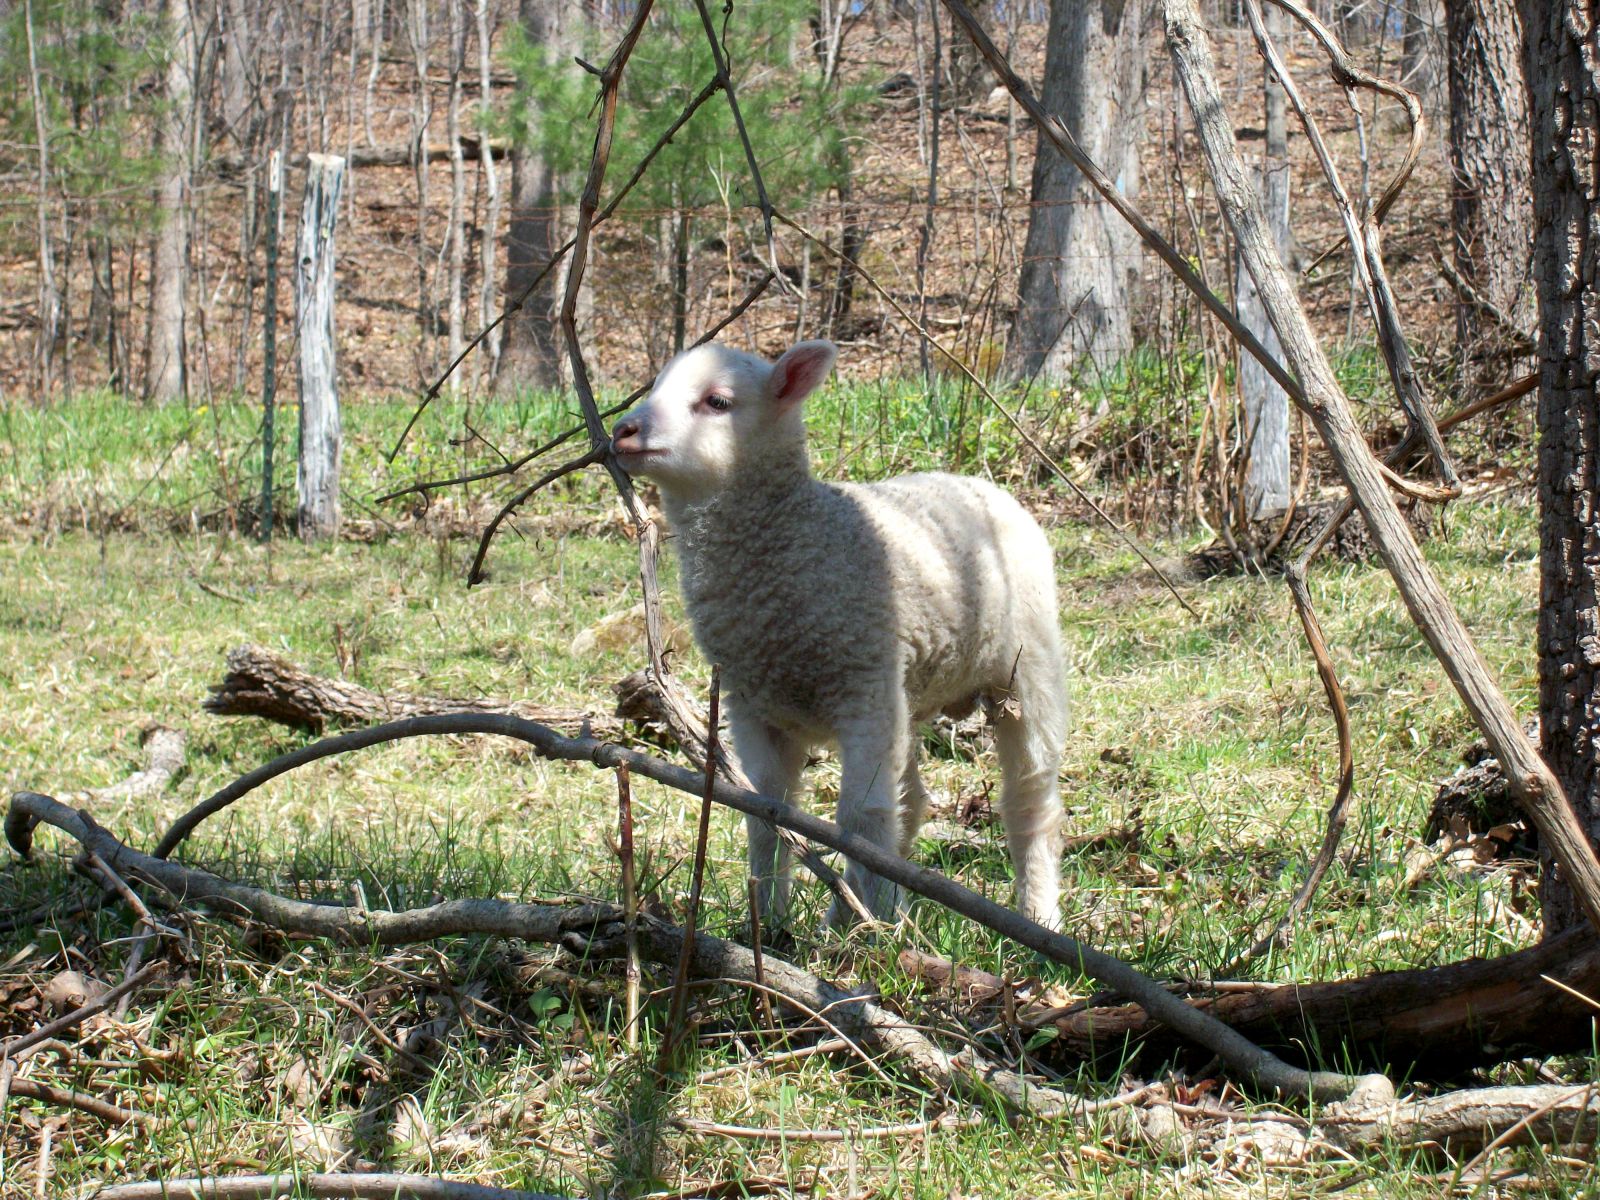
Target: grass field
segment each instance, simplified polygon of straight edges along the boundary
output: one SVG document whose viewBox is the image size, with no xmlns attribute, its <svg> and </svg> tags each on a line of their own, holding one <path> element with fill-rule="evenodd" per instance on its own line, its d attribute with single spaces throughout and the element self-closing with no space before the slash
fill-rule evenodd
<svg viewBox="0 0 1600 1200">
<path fill-rule="evenodd" d="M 382 953 L 267 937 L 211 914 L 183 917 L 180 984 L 140 994 L 123 1022 L 104 1022 L 78 1058 L 38 1055 L 26 1074 L 176 1119 L 159 1130 L 113 1130 L 80 1113 L 54 1127 L 49 1195 L 73 1196 L 96 1181 L 359 1162 L 577 1195 L 786 1189 L 817 1196 L 1438 1194 L 1444 1161 L 1402 1151 L 1284 1170 L 1242 1153 L 1226 1162 L 1173 1161 L 1144 1146 L 1105 1143 L 1097 1128 L 984 1122 L 928 1135 L 813 1144 L 692 1135 L 650 1114 L 773 1129 L 857 1129 L 917 1121 L 939 1111 L 920 1089 L 822 1056 L 700 1080 L 696 1073 L 745 1063 L 759 1039 L 739 1003 L 707 1000 L 695 1062 L 668 1092 L 645 1073 L 663 1013 L 654 1008 L 637 1058 L 620 1041 L 620 971 L 573 965 L 545 948 L 466 938 Z M 529 699 L 606 711 L 612 683 L 640 663 L 637 647 L 575 658 L 573 637 L 638 600 L 634 547 L 603 523 L 611 502 L 596 478 L 543 499 L 540 511 L 585 517 L 563 536 L 535 523 L 496 544 L 492 580 L 469 591 L 462 581 L 473 543 L 404 536 L 309 550 L 285 539 L 268 548 L 183 514 L 250 491 L 253 422 L 246 409 L 143 411 L 87 400 L 72 410 L 12 412 L 0 428 L 0 783 L 58 794 L 110 784 L 139 767 L 139 729 L 156 721 L 188 731 L 188 770 L 159 800 L 92 811 L 114 833 L 143 848 L 179 813 L 235 775 L 307 739 L 278 725 L 205 717 L 198 706 L 231 646 L 260 641 L 309 669 L 383 689 Z M 1316 844 L 1336 771 L 1331 722 L 1281 582 L 1231 577 L 1184 585 L 1201 619 L 1185 614 L 1107 529 L 1052 522 L 1076 712 L 1062 777 L 1071 833 L 1143 821 L 1139 847 L 1069 856 L 1064 903 L 1071 931 L 1157 975 L 1208 975 L 1283 906 Z M 487 739 L 449 737 L 376 749 L 290 775 L 205 826 L 181 853 L 186 861 L 299 896 L 398 908 L 458 896 L 615 899 L 614 792 L 609 775 L 546 763 Z M 1525 870 L 1438 871 L 1409 891 L 1401 883 L 1437 781 L 1474 734 L 1380 567 L 1328 564 L 1311 580 L 1354 717 L 1358 804 L 1339 859 L 1288 949 L 1255 965 L 1262 978 L 1308 981 L 1499 953 L 1535 938 L 1537 914 Z M 1537 527 L 1526 504 L 1505 498 L 1457 508 L 1427 552 L 1521 710 L 1532 705 Z M 36 863 L 0 869 L 0 908 L 20 913 L 57 898 L 61 912 L 0 938 L 0 1024 L 7 1033 L 31 1027 L 36 988 L 67 966 L 115 981 L 135 922 L 122 904 L 68 911 L 83 889 L 67 840 L 44 832 Z M 829 979 L 879 990 L 919 1020 L 936 1011 L 895 960 L 909 946 L 1086 995 L 1088 984 L 924 903 L 877 941 L 816 933 L 824 892 L 806 882 L 795 959 Z M 829 414 L 823 465 L 858 475 L 939 461 L 934 439 L 867 399 Z M 646 884 L 680 913 L 694 828 L 690 800 L 645 782 L 636 791 Z M 706 920 L 712 933 L 744 936 L 742 834 L 729 814 L 715 817 Z M 0 1195 L 33 1194 L 42 1122 L 62 1112 L 13 1098 L 0 1133 Z M 351 513 L 391 480 L 378 453 L 405 419 L 403 407 L 352 408 Z M 445 415 L 431 429 L 465 421 L 508 452 L 560 427 L 560 409 L 530 405 Z M 1010 883 L 997 825 L 974 851 L 925 842 L 921 857 L 1003 901 Z M 990 753 L 945 747 L 925 771 L 946 816 L 998 775 Z M 1600 1193 L 1600 1173 L 1523 1153 L 1527 1186 L 1559 1196 Z M 395 479 L 458 468 L 468 452 L 433 433 Z M 815 808 L 829 809 L 838 775 L 830 759 L 811 770 Z M 1073 1086 L 1106 1095 L 1121 1081 L 1059 1064 Z M 1000 430 L 984 428 L 976 460 L 1006 459 Z M 420 1037 L 422 1064 L 392 1053 L 372 1029 L 397 1042 Z M 690 653 L 681 669 L 703 691 L 707 669 Z M 1557 1074 L 1593 1074 L 1588 1062 L 1549 1064 Z"/>
</svg>

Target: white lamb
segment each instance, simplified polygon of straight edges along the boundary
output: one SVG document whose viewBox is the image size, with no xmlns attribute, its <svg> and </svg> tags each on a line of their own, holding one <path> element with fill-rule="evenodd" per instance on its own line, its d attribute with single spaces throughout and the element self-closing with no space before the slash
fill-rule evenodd
<svg viewBox="0 0 1600 1200">
<path fill-rule="evenodd" d="M 615 425 L 612 447 L 625 471 L 655 481 L 677 542 L 686 609 L 707 660 L 720 665 L 734 751 L 757 791 L 792 802 L 810 747 L 836 741 L 842 770 L 837 821 L 887 850 L 908 854 L 926 812 L 928 797 L 917 770 L 915 725 L 941 712 L 964 716 L 982 702 L 992 715 L 1003 774 L 1001 805 L 1021 910 L 1047 926 L 1058 926 L 1060 798 L 1056 778 L 1068 715 L 1051 550 L 1039 526 L 1012 497 L 985 481 L 938 473 L 910 474 L 870 485 L 828 484 L 812 478 L 800 403 L 828 376 L 837 355 L 831 342 L 807 340 L 792 347 L 775 363 L 714 343 L 685 352 L 666 364 L 647 399 Z M 750 873 L 759 879 L 763 918 L 779 925 L 786 919 L 791 862 L 770 824 L 748 823 Z M 845 879 L 876 917 L 890 918 L 899 902 L 895 887 L 851 862 Z M 847 916 L 836 903 L 829 920 Z"/>
</svg>

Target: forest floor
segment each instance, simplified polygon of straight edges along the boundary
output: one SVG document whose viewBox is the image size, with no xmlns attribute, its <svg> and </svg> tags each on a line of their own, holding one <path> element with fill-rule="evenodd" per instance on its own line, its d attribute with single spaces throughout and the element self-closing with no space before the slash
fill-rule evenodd
<svg viewBox="0 0 1600 1200">
<path fill-rule="evenodd" d="M 1436 1195 L 1452 1186 L 1450 1158 L 1407 1147 L 1283 1164 L 1246 1144 L 1201 1156 L 1121 1139 L 1109 1125 L 1033 1123 L 975 1111 L 973 1123 L 883 1138 L 859 1131 L 940 1116 L 939 1102 L 892 1070 L 882 1077 L 823 1054 L 769 1067 L 751 1061 L 763 1036 L 744 1002 L 706 998 L 691 1063 L 668 1092 L 645 1083 L 665 1005 L 649 1006 L 639 1054 L 622 1042 L 621 970 L 483 936 L 381 951 L 263 935 L 217 914 L 186 914 L 173 983 L 138 993 L 124 1019 L 94 1024 L 77 1058 L 37 1055 L 21 1073 L 170 1119 L 158 1128 L 116 1127 L 13 1095 L 0 1130 L 0 1195 L 33 1195 L 45 1142 L 53 1146 L 41 1195 L 77 1196 L 97 1181 L 366 1164 L 569 1194 L 889 1196 Z M 552 493 L 494 549 L 489 583 L 464 587 L 471 538 L 385 531 L 360 508 L 384 483 L 459 465 L 444 442 L 390 477 L 379 456 L 405 417 L 401 406 L 353 406 L 347 508 L 372 523 L 371 538 L 309 549 L 286 537 L 265 548 L 216 515 L 228 489 L 247 495 L 254 417 L 229 410 L 142 410 L 87 398 L 63 408 L 14 413 L 0 439 L 0 785 L 61 795 L 115 783 L 141 765 L 140 730 L 158 722 L 188 733 L 186 771 L 159 797 L 88 807 L 96 821 L 138 848 L 219 785 L 308 738 L 276 724 L 205 716 L 199 707 L 231 647 L 260 642 L 309 670 L 388 690 L 532 700 L 607 713 L 613 682 L 640 664 L 637 644 L 574 647 L 578 635 L 638 602 L 636 560 L 601 478 L 583 477 Z M 1316 846 L 1337 773 L 1333 728 L 1286 591 L 1276 579 L 1229 577 L 1181 585 L 1200 617 L 1186 615 L 1113 534 L 1049 490 L 1025 492 L 1055 543 L 1075 715 L 1061 778 L 1071 834 L 1140 825 L 1132 843 L 1071 853 L 1064 862 L 1068 930 L 1158 976 L 1209 977 L 1281 910 Z M 285 777 L 204 826 L 180 853 L 183 861 L 304 898 L 402 908 L 444 897 L 617 898 L 616 799 L 609 774 L 553 764 L 489 739 L 448 737 L 371 749 Z M 1327 563 L 1310 580 L 1354 719 L 1357 805 L 1339 858 L 1288 945 L 1253 966 L 1259 979 L 1310 982 L 1500 953 L 1537 940 L 1536 864 L 1448 862 L 1407 885 L 1433 791 L 1475 734 L 1379 565 Z M 0 937 L 0 1034 L 33 1027 L 46 983 L 66 969 L 116 981 L 136 926 L 127 907 L 99 899 L 72 867 L 75 844 L 43 831 L 35 862 L 0 865 L 0 912 L 46 914 Z M 1533 706 L 1537 526 L 1527 499 L 1513 490 L 1459 503 L 1426 551 L 1520 711 Z M 918 950 L 1083 998 L 1093 986 L 924 901 L 877 940 L 817 933 L 825 891 L 804 882 L 793 961 L 839 983 L 874 989 L 917 1022 L 949 1025 L 947 1005 L 899 966 L 899 951 Z M 998 773 L 980 742 L 928 745 L 926 775 L 947 829 L 967 810 L 972 836 L 920 844 L 918 857 L 1000 901 L 1010 897 L 1001 833 L 977 801 Z M 866 476 L 927 460 L 925 419 L 877 424 L 889 402 L 834 388 L 812 419 L 822 469 Z M 643 887 L 681 918 L 696 807 L 685 795 L 635 784 Z M 747 926 L 741 828 L 722 812 L 713 820 L 704 928 L 740 940 Z M 1551 1152 L 1513 1149 L 1489 1163 L 1527 1194 L 1600 1195 L 1600 1168 Z M 507 405 L 478 412 L 484 438 L 532 441 L 562 414 Z M 1071 1062 L 1042 1042 L 1029 1057 L 1089 1096 L 1116 1093 L 1124 1073 Z M 1495 1081 L 1594 1078 L 1593 1059 L 1500 1067 Z M 847 1131 L 836 1141 L 761 1140 L 690 1129 L 694 1120 L 759 1129 Z M 1125 1075 L 1206 1088 L 1204 1066 L 1128 1060 Z M 830 809 L 837 764 L 827 758 L 809 771 L 813 810 Z M 687 646 L 677 662 L 702 696 L 707 669 Z M 1157 554 L 1176 558 L 1192 541 L 1158 541 Z M 1245 1112 L 1271 1105 L 1229 1092 Z"/>
</svg>

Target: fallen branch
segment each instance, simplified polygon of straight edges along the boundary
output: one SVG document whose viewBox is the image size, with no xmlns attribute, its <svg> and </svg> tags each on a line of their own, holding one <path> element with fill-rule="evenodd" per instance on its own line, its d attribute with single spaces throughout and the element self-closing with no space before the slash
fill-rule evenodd
<svg viewBox="0 0 1600 1200">
<path fill-rule="evenodd" d="M 121 983 L 106 990 L 84 1004 L 26 1034 L 21 1034 L 0 1045 L 0 1059 L 18 1060 L 26 1057 L 42 1043 L 76 1026 L 91 1017 L 113 1006 L 126 994 L 130 994 L 166 969 L 165 963 L 156 962 L 149 964 Z"/>
<path fill-rule="evenodd" d="M 82 1092 L 57 1087 L 28 1078 L 15 1077 L 10 1080 L 10 1095 L 85 1112 L 111 1124 L 120 1125 L 134 1124 L 152 1126 L 163 1124 L 162 1118 L 144 1112 L 123 1107 Z"/>
<path fill-rule="evenodd" d="M 183 731 L 154 723 L 142 730 L 140 741 L 146 758 L 143 769 L 114 784 L 87 793 L 98 803 L 143 799 L 158 795 L 164 791 L 175 776 L 184 769 L 187 737 Z"/>
<path fill-rule="evenodd" d="M 918 866 L 838 826 L 785 803 L 718 781 L 712 792 L 716 802 L 842 852 L 868 870 L 1095 979 L 1146 1007 L 1152 1016 L 1207 1047 L 1244 1078 L 1281 1094 L 1338 1100 L 1362 1088 L 1390 1088 L 1382 1077 L 1355 1077 L 1293 1067 L 1169 994 L 1165 989 L 1120 960 L 1042 926 L 932 870 Z M 409 719 L 357 731 L 300 748 L 248 773 L 180 818 L 156 846 L 157 859 L 167 855 L 204 820 L 266 782 L 301 765 L 350 750 L 417 736 L 487 732 L 528 742 L 541 756 L 568 761 L 587 761 L 608 770 L 626 762 L 632 772 L 693 795 L 702 792 L 702 776 L 653 757 L 589 737 L 567 738 L 544 726 L 505 714 L 445 714 Z M 88 830 L 90 821 L 47 797 L 25 792 L 15 795 L 4 826 L 7 838 L 20 854 L 28 853 L 33 828 L 43 811 L 67 813 L 76 829 Z M 366 914 L 363 920 L 380 921 L 380 914 Z"/>
<path fill-rule="evenodd" d="M 644 917 L 631 924 L 620 908 L 606 904 L 557 906 L 486 899 L 444 901 L 426 908 L 392 912 L 295 900 L 132 850 L 86 816 L 40 793 L 15 794 L 6 824 L 7 837 L 19 853 L 29 853 L 33 826 L 42 821 L 62 830 L 130 878 L 156 885 L 186 904 L 204 903 L 232 916 L 247 916 L 288 933 L 324 937 L 345 945 L 391 945 L 465 934 L 486 934 L 559 945 L 580 960 L 626 960 L 635 945 L 641 958 L 666 967 L 689 961 L 695 978 L 755 985 L 757 970 L 753 951 L 707 934 L 695 934 L 691 944 L 683 929 Z M 1084 1103 L 1054 1089 L 1038 1086 L 971 1049 L 952 1054 L 937 1047 L 926 1035 L 867 996 L 852 993 L 768 954 L 759 966 L 764 988 L 802 1012 L 827 1013 L 823 1028 L 892 1058 L 929 1089 L 1002 1099 L 1010 1108 L 1039 1115 L 1066 1116 L 1085 1111 Z"/>
<path fill-rule="evenodd" d="M 263 646 L 247 644 L 227 652 L 225 675 L 201 704 L 204 710 L 215 715 L 257 717 L 321 733 L 329 724 L 367 725 L 404 717 L 456 712 L 504 712 L 574 732 L 586 727 L 599 736 L 618 736 L 623 724 L 614 718 L 575 709 L 554 708 L 532 703 L 427 696 L 398 692 L 380 693 L 348 681 L 309 673 Z"/>
<path fill-rule="evenodd" d="M 566 1200 L 553 1194 L 393 1173 L 282 1173 L 157 1180 L 99 1188 L 84 1200 L 286 1200 L 290 1197 L 312 1197 L 318 1200 Z"/>
</svg>

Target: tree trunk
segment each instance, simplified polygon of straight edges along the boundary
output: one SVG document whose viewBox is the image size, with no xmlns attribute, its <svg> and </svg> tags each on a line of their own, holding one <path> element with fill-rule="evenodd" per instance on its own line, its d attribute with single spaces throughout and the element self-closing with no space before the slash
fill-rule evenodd
<svg viewBox="0 0 1600 1200">
<path fill-rule="evenodd" d="M 296 263 L 296 327 L 299 333 L 300 420 L 299 425 L 298 513 L 300 536 L 307 540 L 338 536 L 340 521 L 341 422 L 337 389 L 334 332 L 334 232 L 345 169 L 345 159 L 331 155 L 309 156 Z"/>
<path fill-rule="evenodd" d="M 265 229 L 265 287 L 263 303 L 262 430 L 262 482 L 259 527 L 262 541 L 270 541 L 274 522 L 274 486 L 275 416 L 277 373 L 277 302 L 279 242 L 281 236 L 282 152 L 274 148 L 269 157 L 267 183 L 267 209 Z"/>
<path fill-rule="evenodd" d="M 465 343 L 464 308 L 466 259 L 466 215 L 465 164 L 461 149 L 462 72 L 465 68 L 466 28 L 465 0 L 448 0 L 449 37 L 447 131 L 447 142 L 450 148 L 451 186 L 447 236 L 447 318 L 448 360 L 455 363 Z M 461 371 L 451 374 L 449 389 L 452 395 L 458 394 L 461 384 Z"/>
<path fill-rule="evenodd" d="M 1244 411 L 1247 464 L 1245 484 L 1245 515 L 1249 521 L 1270 520 L 1286 511 L 1291 500 L 1289 399 L 1253 356 L 1240 352 L 1238 370 L 1239 388 Z M 1281 257 L 1288 262 L 1291 237 L 1289 217 L 1290 197 L 1286 95 L 1269 69 L 1265 69 L 1265 144 L 1260 187 L 1269 225 Z M 1239 317 L 1276 358 L 1283 355 L 1278 338 L 1267 316 L 1252 278 L 1241 259 L 1236 266 Z M 1268 3 L 1262 15 L 1269 37 L 1282 46 L 1285 26 L 1283 11 Z"/>
<path fill-rule="evenodd" d="M 61 334 L 63 305 L 59 288 L 52 244 L 51 225 L 49 145 L 50 141 L 39 69 L 31 0 L 24 0 L 24 21 L 29 71 L 30 94 L 37 140 L 37 238 L 39 329 L 36 347 L 40 396 L 48 396 L 52 389 L 57 343 Z"/>
<path fill-rule="evenodd" d="M 1452 255 L 1457 273 L 1483 301 L 1504 315 L 1519 333 L 1533 329 L 1535 305 L 1529 275 L 1529 255 L 1533 229 L 1529 171 L 1529 111 L 1521 55 L 1522 31 L 1516 7 L 1501 0 L 1453 0 L 1446 4 L 1448 45 L 1449 141 L 1454 184 L 1452 211 Z M 1463 358 L 1505 345 L 1507 336 L 1496 317 L 1463 295 L 1457 303 L 1457 339 Z M 1535 87 L 1547 87 L 1551 81 L 1541 78 L 1551 63 L 1537 60 L 1529 78 Z M 1545 5 L 1535 8 L 1541 19 L 1548 14 Z"/>
<path fill-rule="evenodd" d="M 513 151 L 509 233 L 507 242 L 505 295 L 507 304 L 523 303 L 506 323 L 500 384 L 509 389 L 554 386 L 559 379 L 556 327 L 553 312 L 559 273 L 552 269 L 535 288 L 532 284 L 560 246 L 556 177 L 536 146 L 519 146 Z M 524 36 L 531 45 L 547 47 L 547 60 L 553 63 L 563 59 L 571 27 L 577 19 L 562 0 L 519 0 L 518 16 Z"/>
<path fill-rule="evenodd" d="M 1542 750 L 1591 839 L 1600 845 L 1600 504 L 1600 411 L 1595 390 L 1600 381 L 1600 188 L 1600 66 L 1592 56 L 1595 23 L 1592 6 L 1572 1 L 1523 0 L 1524 59 L 1530 84 L 1534 228 L 1533 273 L 1539 304 L 1539 487 L 1541 503 L 1541 597 L 1538 625 Z M 1542 882 L 1544 928 L 1548 937 L 1583 920 L 1575 898 L 1546 852 Z"/>
<path fill-rule="evenodd" d="M 1008 350 L 1008 368 L 1011 374 L 1062 381 L 1082 358 L 1105 371 L 1132 349 L 1131 302 L 1142 254 L 1139 239 L 1044 136 L 1039 137 L 1032 187 L 1033 204 L 1020 276 L 1017 313 Z M 1089 155 L 1130 196 L 1137 195 L 1139 178 L 1138 143 L 1145 122 L 1144 0 L 1052 0 L 1042 98 L 1045 108 L 1061 117 Z"/>
<path fill-rule="evenodd" d="M 164 79 L 165 111 L 157 118 L 156 145 L 163 172 L 157 195 L 157 212 L 160 225 L 154 243 L 151 268 L 149 340 L 145 382 L 146 397 L 157 402 L 183 398 L 186 388 L 186 291 L 189 231 L 190 131 L 195 53 L 193 24 L 187 0 L 163 0 L 161 25 L 169 43 Z"/>
<path fill-rule="evenodd" d="M 480 329 L 488 329 L 496 314 L 496 244 L 499 234 L 501 195 L 498 170 L 493 153 L 481 155 L 479 160 L 487 197 L 487 213 L 480 237 L 481 266 L 478 316 Z M 477 0 L 475 11 L 476 30 L 478 42 L 480 86 L 478 105 L 480 129 L 486 127 L 482 117 L 491 110 L 491 51 L 490 0 Z M 484 345 L 487 359 L 485 378 L 492 380 L 497 376 L 501 349 L 501 333 L 498 327 L 490 329 Z"/>
</svg>

